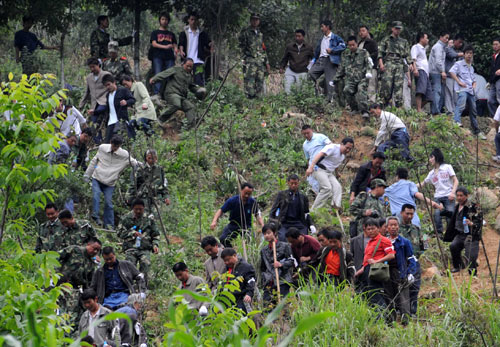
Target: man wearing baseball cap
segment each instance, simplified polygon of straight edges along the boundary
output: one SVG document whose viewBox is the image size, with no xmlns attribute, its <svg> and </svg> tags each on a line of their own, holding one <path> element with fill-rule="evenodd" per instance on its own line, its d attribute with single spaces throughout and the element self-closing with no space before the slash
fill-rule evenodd
<svg viewBox="0 0 500 347">
<path fill-rule="evenodd" d="M 125 75 L 131 76 L 132 74 L 131 68 L 126 56 L 118 57 L 118 46 L 119 46 L 117 41 L 110 41 L 108 44 L 108 58 L 104 59 L 103 64 L 103 70 L 111 73 L 115 78 L 119 82 L 121 82 L 121 78 Z"/>
</svg>

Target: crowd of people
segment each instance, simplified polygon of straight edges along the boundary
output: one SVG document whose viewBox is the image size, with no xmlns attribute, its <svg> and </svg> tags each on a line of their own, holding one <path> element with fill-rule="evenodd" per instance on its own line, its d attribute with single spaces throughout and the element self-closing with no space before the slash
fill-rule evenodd
<svg viewBox="0 0 500 347">
<path fill-rule="evenodd" d="M 316 195 L 311 207 L 307 194 L 299 190 L 300 176 L 293 174 L 287 178 L 288 189 L 277 193 L 266 224 L 253 193 L 254 186 L 246 181 L 238 187 L 239 193 L 227 200 L 215 213 L 210 228 L 214 232 L 223 213 L 229 213 L 229 221 L 217 239 L 214 234 L 201 240 L 201 248 L 208 254 L 203 278 L 191 274 L 187 263 L 177 262 L 172 269 L 182 288 L 203 293 L 202 289 L 221 290 L 230 282 L 224 274 L 240 279 L 234 305 L 245 312 L 250 312 L 256 289 L 264 291 L 263 301 L 270 304 L 306 281 L 337 286 L 351 285 L 391 322 L 400 313 L 403 325 L 417 312 L 421 273 L 418 259 L 427 249 L 429 236 L 422 232 L 417 210 L 417 199 L 432 209 L 438 236 L 451 243 L 452 273 L 466 269 L 473 275 L 477 275 L 477 261 L 483 218 L 480 209 L 468 199 L 470 193 L 459 183 L 452 166 L 446 163 L 439 148 L 434 149 L 428 159 L 432 169 L 420 185 L 409 181 L 408 168 L 398 168 L 393 185 L 386 184 L 385 153 L 391 147 L 407 162 L 413 161 L 410 151 L 410 134 L 403 120 L 384 108 L 389 105 L 404 107 L 403 90 L 415 77 L 417 110 L 422 111 L 426 102 L 431 102 L 431 114 L 449 112 L 461 127 L 461 115 L 467 106 L 473 133 L 482 138 L 476 119 L 477 76 L 472 66 L 474 51 L 459 34 L 452 41 L 448 32 L 441 32 L 427 59 L 428 34 L 420 32 L 413 48 L 401 36 L 402 22 L 394 22 L 390 34 L 379 43 L 375 42 L 366 26 L 359 26 L 359 37 L 349 36 L 346 42 L 332 31 L 332 22 L 321 21 L 322 37 L 314 47 L 305 41 L 306 32 L 299 28 L 295 33 L 295 41 L 286 46 L 280 69 L 285 75 L 285 93 L 291 93 L 310 77 L 329 99 L 339 103 L 365 118 L 373 117 L 381 124 L 370 154 L 372 159 L 359 167 L 349 190 L 349 210 L 343 211 L 342 198 L 344 189 L 338 178 L 346 157 L 355 148 L 355 139 L 347 136 L 338 144 L 304 124 L 302 129 L 307 181 Z M 78 332 L 89 331 L 86 340 L 98 345 L 145 346 L 147 337 L 141 324 L 141 311 L 146 295 L 152 255 L 160 253 L 159 203 L 170 204 L 166 180 L 155 149 L 147 149 L 141 163 L 122 147 L 125 136 L 133 140 L 138 130 L 152 136 L 156 120 L 166 122 L 180 110 L 192 127 L 197 119 L 194 104 L 187 99 L 189 90 L 199 99 L 205 98 L 206 61 L 214 50 L 210 38 L 199 26 L 198 16 L 192 13 L 179 39 L 167 28 L 171 17 L 165 13 L 159 16 L 159 28 L 151 34 L 148 58 L 152 61 L 153 74 L 148 81 L 152 88 L 134 79 L 126 58 L 118 56 L 118 47 L 131 43 L 131 37 L 113 40 L 107 32 L 108 16 L 98 16 L 98 27 L 91 35 L 91 57 L 86 61 L 89 71 L 84 94 L 78 108 L 62 102 L 50 119 L 64 114 L 64 121 L 58 126 L 64 138 L 48 157 L 50 164 L 69 163 L 74 170 L 82 170 L 92 189 L 92 223 L 74 218 L 76 196 L 67 200 L 61 212 L 52 202 L 45 207 L 47 221 L 40 226 L 35 251 L 59 251 L 61 281 L 70 283 L 73 289 L 60 299 L 60 311 L 69 314 Z M 249 27 L 241 32 L 239 40 L 244 63 L 244 89 L 248 99 L 262 96 L 265 76 L 270 69 L 258 14 L 252 14 Z M 267 243 L 260 251 L 260 264 L 250 264 L 231 246 L 235 239 L 252 231 L 252 217 L 256 218 L 258 229 Z M 25 16 L 23 30 L 16 34 L 16 51 L 25 73 L 35 72 L 30 57 L 37 47 L 46 48 L 30 31 L 34 19 Z M 500 38 L 493 41 L 494 54 L 489 78 L 488 111 L 493 114 L 497 131 L 500 123 Z M 113 201 L 115 185 L 122 172 L 129 167 L 133 168 L 135 176 L 127 196 L 130 213 L 115 219 Z M 340 215 L 351 215 L 348 231 L 331 226 L 317 230 L 309 212 L 325 207 L 333 209 Z M 109 246 L 102 247 L 99 233 L 115 230 L 123 245 L 120 253 Z M 110 321 L 95 326 L 94 322 L 113 311 L 124 312 L 132 319 L 134 329 L 129 330 L 127 320 Z M 186 303 L 203 317 L 211 307 L 184 293 Z M 161 116 L 157 115 L 150 91 L 163 97 L 167 105 Z M 434 199 L 429 199 L 420 191 L 425 184 L 435 186 Z M 91 141 L 100 146 L 90 162 L 88 146 Z M 500 137 L 496 135 L 497 155 L 492 159 L 500 163 Z M 183 58 L 181 66 L 174 66 L 177 55 Z M 87 118 L 80 112 L 88 104 Z M 104 198 L 103 214 L 100 204 L 102 194 Z M 460 254 L 465 247 L 465 264 Z"/>
</svg>

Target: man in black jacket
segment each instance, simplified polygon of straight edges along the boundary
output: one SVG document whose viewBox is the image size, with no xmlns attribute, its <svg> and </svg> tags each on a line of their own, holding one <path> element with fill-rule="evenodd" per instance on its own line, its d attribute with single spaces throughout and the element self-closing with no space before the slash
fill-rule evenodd
<svg viewBox="0 0 500 347">
<path fill-rule="evenodd" d="M 221 256 L 226 266 L 228 273 L 233 275 L 234 279 L 238 280 L 239 286 L 239 291 L 232 292 L 236 299 L 235 306 L 247 313 L 251 311 L 251 304 L 254 293 L 256 279 L 255 278 L 255 268 L 243 259 L 238 257 L 236 251 L 232 248 L 226 248 L 222 251 Z"/>
<path fill-rule="evenodd" d="M 494 53 L 492 58 L 489 76 L 488 81 L 490 85 L 490 88 L 488 100 L 488 104 L 490 115 L 494 115 L 500 103 L 500 37 L 493 39 L 493 47 Z"/>
<path fill-rule="evenodd" d="M 289 188 L 290 189 L 278 192 L 276 199 L 271 208 L 270 215 L 270 220 L 277 220 L 280 227 L 278 234 L 279 241 L 286 241 L 286 233 L 289 228 L 294 227 L 298 229 L 301 234 L 307 234 L 310 223 L 309 218 L 309 202 L 307 196 L 299 191 L 299 177 L 295 174 L 293 174 L 288 177 L 287 182 Z"/>
<path fill-rule="evenodd" d="M 477 260 L 479 252 L 479 243 L 481 236 L 483 221 L 483 215 L 479 207 L 468 200 L 468 190 L 464 187 L 459 187 L 456 191 L 456 199 L 458 203 L 455 208 L 443 239 L 446 242 L 451 242 L 450 247 L 452 258 L 453 267 L 451 271 L 453 273 L 459 272 L 464 266 L 461 256 L 461 252 L 465 247 L 465 257 L 468 262 L 467 268 L 470 274 L 477 275 Z M 450 217 L 450 212 L 442 211 L 443 215 L 448 214 Z"/>
<path fill-rule="evenodd" d="M 345 281 L 351 282 L 355 272 L 352 254 L 345 249 L 342 244 L 342 232 L 328 228 L 323 228 L 318 234 L 318 240 L 323 247 L 320 251 L 320 256 L 317 258 L 318 262 L 318 273 L 319 279 L 325 281 L 329 279 L 337 286 Z"/>
<path fill-rule="evenodd" d="M 105 143 L 109 143 L 113 135 L 117 133 L 120 129 L 120 124 L 126 127 L 129 138 L 135 138 L 135 130 L 129 123 L 128 110 L 127 108 L 135 103 L 135 99 L 128 88 L 117 86 L 115 78 L 111 75 L 105 75 L 103 78 L 103 83 L 109 93 L 106 96 L 106 106 L 108 117 L 105 140 Z"/>
<path fill-rule="evenodd" d="M 184 31 L 179 34 L 179 42 L 178 46 L 180 51 L 181 58 L 189 58 L 193 59 L 194 63 L 193 73 L 194 77 L 194 83 L 200 86 L 205 86 L 204 71 L 204 65 L 205 61 L 211 52 L 212 43 L 207 33 L 199 29 L 199 15 L 193 12 L 187 18 L 188 25 L 184 27 Z"/>
<path fill-rule="evenodd" d="M 365 226 L 363 224 L 363 233 L 358 234 L 358 235 L 350 240 L 350 251 L 353 256 L 353 260 L 355 269 L 357 271 L 363 267 L 363 264 L 365 252 L 365 248 L 370 238 L 367 234 Z M 366 280 L 365 282 L 365 277 L 362 276 L 355 279 L 354 283 L 355 285 L 355 289 L 357 293 L 362 293 L 367 285 Z"/>
<path fill-rule="evenodd" d="M 351 185 L 350 194 L 350 203 L 351 205 L 355 198 L 360 192 L 365 192 L 373 179 L 379 178 L 385 181 L 386 179 L 386 169 L 382 166 L 386 158 L 384 154 L 380 152 L 376 152 L 372 154 L 372 159 L 371 161 L 360 166 L 358 170 L 354 180 Z"/>
<path fill-rule="evenodd" d="M 126 303 L 129 295 L 135 293 L 141 293 L 141 296 L 145 297 L 145 284 L 144 275 L 138 271 L 136 267 L 128 261 L 123 260 L 117 261 L 113 248 L 108 246 L 103 248 L 102 254 L 105 264 L 97 270 L 95 272 L 92 278 L 91 288 L 95 290 L 97 294 L 100 303 L 107 307 L 114 310 Z M 134 288 L 134 281 L 137 288 Z"/>
<path fill-rule="evenodd" d="M 372 103 L 376 102 L 377 82 L 377 73 L 378 51 L 378 46 L 375 40 L 373 40 L 368 27 L 365 25 L 360 25 L 358 35 L 360 39 L 358 43 L 358 47 L 367 51 L 370 55 L 372 61 L 373 67 L 370 72 L 371 72 L 372 76 L 369 80 L 368 85 L 368 93 L 369 99 Z"/>
</svg>

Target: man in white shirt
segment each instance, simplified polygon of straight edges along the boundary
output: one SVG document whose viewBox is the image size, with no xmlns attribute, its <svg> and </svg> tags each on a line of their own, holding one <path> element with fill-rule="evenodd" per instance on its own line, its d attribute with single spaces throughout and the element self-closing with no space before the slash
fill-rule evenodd
<svg viewBox="0 0 500 347">
<path fill-rule="evenodd" d="M 426 47 L 428 44 L 428 35 L 425 33 L 417 33 L 417 39 L 418 43 L 411 47 L 411 57 L 417 66 L 413 71 L 416 81 L 416 104 L 418 112 L 422 112 L 422 108 L 425 104 L 425 102 L 432 101 L 432 91 L 429 79 L 429 65 L 426 54 Z"/>
<path fill-rule="evenodd" d="M 341 164 L 345 158 L 345 154 L 347 154 L 354 148 L 354 142 L 352 138 L 347 137 L 342 140 L 341 144 L 330 144 L 324 147 L 312 160 L 306 172 L 307 177 L 311 175 L 318 181 L 320 190 L 312 206 L 311 211 L 324 205 L 327 200 L 331 199 L 331 205 L 335 208 L 341 208 L 342 188 L 335 175 L 335 171 Z"/>
<path fill-rule="evenodd" d="M 436 44 L 432 47 L 429 59 L 429 74 L 433 92 L 433 101 L 431 111 L 433 115 L 440 113 L 444 103 L 444 91 L 447 75 L 445 67 L 446 51 L 450 34 L 446 31 L 442 31 L 439 36 L 439 39 Z"/>
<path fill-rule="evenodd" d="M 411 161 L 414 159 L 410 156 L 409 145 L 410 138 L 405 125 L 399 117 L 387 111 L 382 111 L 380 104 L 374 104 L 370 106 L 370 114 L 381 119 L 381 124 L 374 145 L 373 151 L 383 152 L 390 148 L 399 148 L 401 156 L 407 161 Z"/>
<path fill-rule="evenodd" d="M 86 179 L 92 179 L 93 205 L 92 219 L 98 224 L 104 224 L 105 228 L 108 226 L 114 227 L 114 213 L 112 199 L 116 181 L 117 181 L 121 172 L 129 166 L 137 167 L 140 163 L 130 156 L 128 151 L 120 148 L 124 139 L 119 135 L 114 135 L 111 140 L 111 144 L 103 144 L 99 146 L 97 153 L 91 161 L 84 175 Z M 100 195 L 102 192 L 104 196 L 104 207 L 103 222 L 99 219 L 100 207 Z"/>
<path fill-rule="evenodd" d="M 304 153 L 309 165 L 319 151 L 332 142 L 330 140 L 326 135 L 319 133 L 314 133 L 311 127 L 307 124 L 302 127 L 301 132 L 305 139 L 303 145 L 303 149 Z M 319 185 L 317 181 L 310 175 L 307 179 L 311 187 L 316 193 L 319 192 Z"/>
<path fill-rule="evenodd" d="M 96 292 L 92 289 L 86 289 L 82 294 L 81 298 L 83 305 L 87 310 L 81 316 L 78 329 L 78 334 L 81 335 L 86 329 L 88 332 L 88 336 L 90 336 L 94 339 L 94 343 L 98 346 L 102 346 L 105 341 L 109 342 L 113 341 L 113 330 L 118 331 L 116 320 L 105 320 L 96 326 L 95 322 L 96 322 L 112 312 L 112 311 L 98 303 L 98 298 Z"/>
</svg>

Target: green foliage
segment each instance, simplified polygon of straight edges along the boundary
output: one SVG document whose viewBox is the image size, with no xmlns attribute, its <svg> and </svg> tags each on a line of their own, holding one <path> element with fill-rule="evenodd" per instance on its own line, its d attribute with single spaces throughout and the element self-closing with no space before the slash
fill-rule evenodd
<svg viewBox="0 0 500 347">
<path fill-rule="evenodd" d="M 65 165 L 49 165 L 44 156 L 59 146 L 54 125 L 49 122 L 43 123 L 44 116 L 58 106 L 60 98 L 65 96 L 64 92 L 60 91 L 53 95 L 48 95 L 44 88 L 52 86 L 53 75 L 33 75 L 29 80 L 24 74 L 20 82 L 14 82 L 11 74 L 8 82 L 2 82 L 1 86 L 2 92 L 0 96 L 0 114 L 9 115 L 10 119 L 0 123 L 0 187 L 1 192 L 0 201 L 3 207 L 2 218 L 0 226 L 0 243 L 5 229 L 21 233 L 23 228 L 23 221 L 30 216 L 34 215 L 37 208 L 41 208 L 50 200 L 54 199 L 54 191 L 43 187 L 49 179 L 61 177 L 67 173 Z"/>
</svg>

